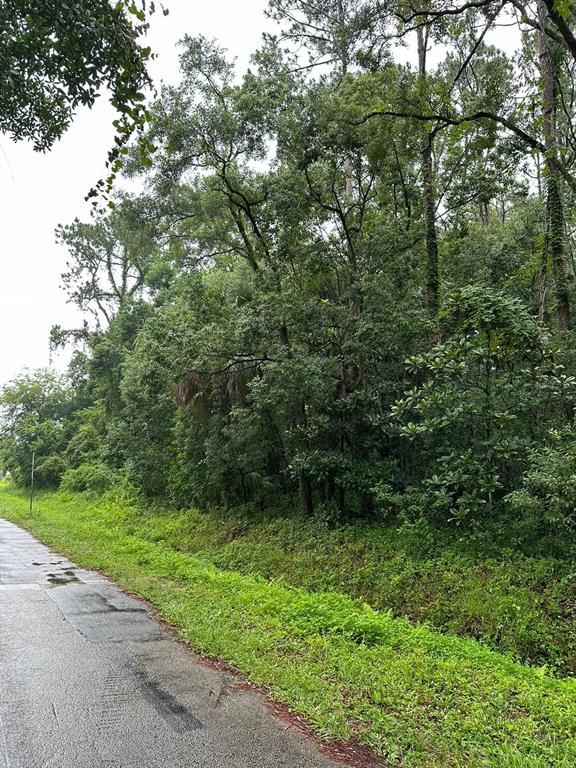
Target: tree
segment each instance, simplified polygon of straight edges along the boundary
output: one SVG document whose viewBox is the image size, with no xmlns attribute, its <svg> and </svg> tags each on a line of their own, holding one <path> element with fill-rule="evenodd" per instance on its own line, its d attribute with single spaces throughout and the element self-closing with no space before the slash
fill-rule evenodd
<svg viewBox="0 0 576 768">
<path fill-rule="evenodd" d="M 473 286 L 457 292 L 449 297 L 443 312 L 446 340 L 428 352 L 407 359 L 409 369 L 422 383 L 409 390 L 393 409 L 393 415 L 401 421 L 400 432 L 410 440 L 431 440 L 424 451 L 428 459 L 435 457 L 424 483 L 434 508 L 461 521 L 468 517 L 491 513 L 495 499 L 513 488 L 519 477 L 523 456 L 536 439 L 544 439 L 547 428 L 561 417 L 563 399 L 570 406 L 573 401 L 576 383 L 557 362 L 539 327 L 520 302 L 498 293 Z"/>
<path fill-rule="evenodd" d="M 316 67 L 329 68 L 336 72 L 339 77 L 346 75 L 352 68 L 365 65 L 372 66 L 381 60 L 387 48 L 387 39 L 385 33 L 387 17 L 379 0 L 271 0 L 268 15 L 281 25 L 282 29 L 279 41 L 288 45 L 288 50 L 298 58 L 296 51 L 302 50 L 309 58 L 300 66 L 304 69 L 312 69 Z"/>
<path fill-rule="evenodd" d="M 570 302 L 566 283 L 565 234 L 565 220 L 562 193 L 562 180 L 557 166 L 558 150 L 557 134 L 558 74 L 558 50 L 549 34 L 549 13 L 544 0 L 538 0 L 539 46 L 540 73 L 541 79 L 542 129 L 545 152 L 544 156 L 547 170 L 547 243 L 552 261 L 555 284 L 556 304 L 559 326 L 563 331 L 570 327 Z"/>
<path fill-rule="evenodd" d="M 54 0 L 0 0 L 0 130 L 15 140 L 30 140 L 36 150 L 45 151 L 64 133 L 79 106 L 92 107 L 101 90 L 109 89 L 111 103 L 117 113 L 115 147 L 109 151 L 108 160 L 113 173 L 121 150 L 135 130 L 143 126 L 146 115 L 143 90 L 151 84 L 145 67 L 152 54 L 149 47 L 143 47 L 139 41 L 148 28 L 143 3 L 141 9 L 128 0 L 76 0 L 69 2 Z"/>
<path fill-rule="evenodd" d="M 116 314 L 140 299 L 145 288 L 148 270 L 153 266 L 156 249 L 144 226 L 133 218 L 128 207 L 120 205 L 110 213 L 96 215 L 92 222 L 85 224 L 76 219 L 72 224 L 57 227 L 57 240 L 68 248 L 69 256 L 66 272 L 62 275 L 63 285 L 70 301 L 83 311 L 90 313 L 96 318 L 97 324 L 109 325 Z"/>
<path fill-rule="evenodd" d="M 42 486 L 57 486 L 66 467 L 64 452 L 72 433 L 72 417 L 78 402 L 76 395 L 66 378 L 45 370 L 41 370 L 28 374 L 21 375 L 4 386 L 0 392 L 0 462 L 4 471 L 8 471 L 15 482 L 26 486 L 30 477 L 32 452 L 36 452 L 36 482 Z"/>
<path fill-rule="evenodd" d="M 145 181 L 145 193 L 117 198 L 112 211 L 58 230 L 70 253 L 64 288 L 85 314 L 99 317 L 74 334 L 85 344 L 70 379 L 83 408 L 68 421 L 66 488 L 104 487 L 116 471 L 126 475 L 146 497 L 168 498 L 180 504 L 295 508 L 328 521 L 356 516 L 391 515 L 395 510 L 474 526 L 511 509 L 504 497 L 531 484 L 524 470 L 552 430 L 561 430 L 571 421 L 576 363 L 557 299 L 563 286 L 569 310 L 575 141 L 571 119 L 576 67 L 558 38 L 549 14 L 540 27 L 523 20 L 522 55 L 514 59 L 485 40 L 488 29 L 500 21 L 501 5 L 472 6 L 452 24 L 446 3 L 429 3 L 406 22 L 401 8 L 363 0 L 323 3 L 277 0 L 271 11 L 285 26 L 280 39 L 268 38 L 241 79 L 216 43 L 188 36 L 182 43 L 182 83 L 164 89 L 152 105 L 146 138 L 157 150 L 144 158 L 136 145 L 125 168 Z M 416 45 L 406 65 L 387 54 L 409 33 Z M 444 57 L 432 63 L 427 50 L 441 42 Z M 544 291 L 549 260 L 556 293 Z M 564 261 L 564 277 L 557 270 L 559 255 Z M 52 340 L 67 338 L 58 328 Z"/>
</svg>

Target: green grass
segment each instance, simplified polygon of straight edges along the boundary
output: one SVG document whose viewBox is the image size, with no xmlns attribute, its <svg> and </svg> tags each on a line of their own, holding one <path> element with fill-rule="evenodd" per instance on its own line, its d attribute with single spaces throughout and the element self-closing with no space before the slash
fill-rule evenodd
<svg viewBox="0 0 576 768">
<path fill-rule="evenodd" d="M 313 591 L 339 591 L 366 602 L 378 610 L 390 610 L 395 616 L 408 618 L 412 623 L 425 623 L 446 633 L 475 637 L 495 650 L 508 652 L 520 660 L 550 667 L 558 673 L 576 674 L 576 570 L 573 556 L 556 557 L 545 551 L 523 553 L 507 530 L 498 545 L 493 534 L 474 537 L 428 529 L 399 530 L 397 526 L 361 523 L 331 530 L 317 522 L 272 514 L 258 519 L 189 510 L 182 512 L 154 509 L 140 513 L 126 511 L 123 518 L 131 533 L 146 540 L 161 542 L 174 549 L 196 555 L 220 568 L 275 579 Z M 541 540 L 536 543 L 542 549 L 551 544 Z"/>
<path fill-rule="evenodd" d="M 576 680 L 554 678 L 543 669 L 523 665 L 475 640 L 446 635 L 375 610 L 340 592 L 315 592 L 251 574 L 219 569 L 205 558 L 175 549 L 179 518 L 166 515 L 161 521 L 139 515 L 127 502 L 111 496 L 98 500 L 54 494 L 41 495 L 31 518 L 24 497 L 4 488 L 0 491 L 0 515 L 28 527 L 48 544 L 86 566 L 107 572 L 126 588 L 148 598 L 198 651 L 227 660 L 253 681 L 267 687 L 276 698 L 308 718 L 322 737 L 356 739 L 374 749 L 393 765 L 417 768 L 449 768 L 453 766 L 497 766 L 501 768 L 572 768 L 576 763 Z"/>
</svg>

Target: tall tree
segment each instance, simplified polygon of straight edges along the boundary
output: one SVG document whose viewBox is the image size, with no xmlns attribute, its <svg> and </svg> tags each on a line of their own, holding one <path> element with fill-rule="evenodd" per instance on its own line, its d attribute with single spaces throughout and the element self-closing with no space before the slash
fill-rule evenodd
<svg viewBox="0 0 576 768">
<path fill-rule="evenodd" d="M 423 184 L 426 248 L 426 287 L 428 311 L 435 316 L 439 306 L 439 276 L 438 253 L 438 240 L 436 228 L 436 201 L 434 177 L 434 132 L 427 129 L 425 124 L 422 129 L 423 134 L 422 143 L 422 178 Z M 417 29 L 418 67 L 421 108 L 425 113 L 426 107 L 427 83 L 427 64 L 428 30 L 420 25 Z"/>
<path fill-rule="evenodd" d="M 565 237 L 565 219 L 562 195 L 562 181 L 557 164 L 558 153 L 557 128 L 558 72 L 557 61 L 559 53 L 558 48 L 550 38 L 548 30 L 549 26 L 549 13 L 545 0 L 538 0 L 539 40 L 539 55 L 541 80 L 542 132 L 545 151 L 547 198 L 546 204 L 547 220 L 547 242 L 552 262 L 555 285 L 556 308 L 559 326 L 563 330 L 570 328 L 570 303 L 566 280 Z"/>
</svg>

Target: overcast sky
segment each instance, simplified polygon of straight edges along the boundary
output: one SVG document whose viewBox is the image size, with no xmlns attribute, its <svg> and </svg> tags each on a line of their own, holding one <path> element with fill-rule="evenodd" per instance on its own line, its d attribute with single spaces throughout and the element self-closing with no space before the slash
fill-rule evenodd
<svg viewBox="0 0 576 768">
<path fill-rule="evenodd" d="M 107 151 L 113 142 L 112 113 L 103 96 L 98 107 L 78 113 L 72 128 L 48 154 L 35 153 L 27 143 L 16 144 L 0 134 L 0 206 L 2 225 L 0 231 L 0 326 L 1 330 L 0 384 L 27 367 L 32 369 L 49 363 L 48 334 L 53 323 L 74 328 L 78 323 L 78 316 L 59 287 L 66 260 L 66 251 L 54 243 L 54 229 L 60 223 L 68 223 L 76 217 L 89 217 L 89 205 L 84 202 L 84 195 L 103 174 Z M 178 41 L 185 33 L 217 38 L 238 60 L 239 67 L 246 67 L 251 52 L 258 46 L 262 31 L 271 24 L 264 16 L 265 0 L 212 0 L 208 2 L 192 2 L 188 0 L 165 0 L 171 12 L 166 18 L 159 13 L 152 17 L 149 43 L 159 56 L 152 66 L 154 81 L 178 82 Z"/>
</svg>

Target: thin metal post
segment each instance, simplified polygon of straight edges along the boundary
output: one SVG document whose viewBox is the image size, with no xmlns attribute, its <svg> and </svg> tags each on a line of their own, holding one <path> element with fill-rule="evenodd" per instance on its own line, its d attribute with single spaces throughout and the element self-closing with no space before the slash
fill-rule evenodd
<svg viewBox="0 0 576 768">
<path fill-rule="evenodd" d="M 35 451 L 33 451 L 32 454 L 31 478 L 30 487 L 29 508 L 29 512 L 31 515 L 32 511 L 33 500 L 34 484 L 35 462 Z"/>
</svg>

